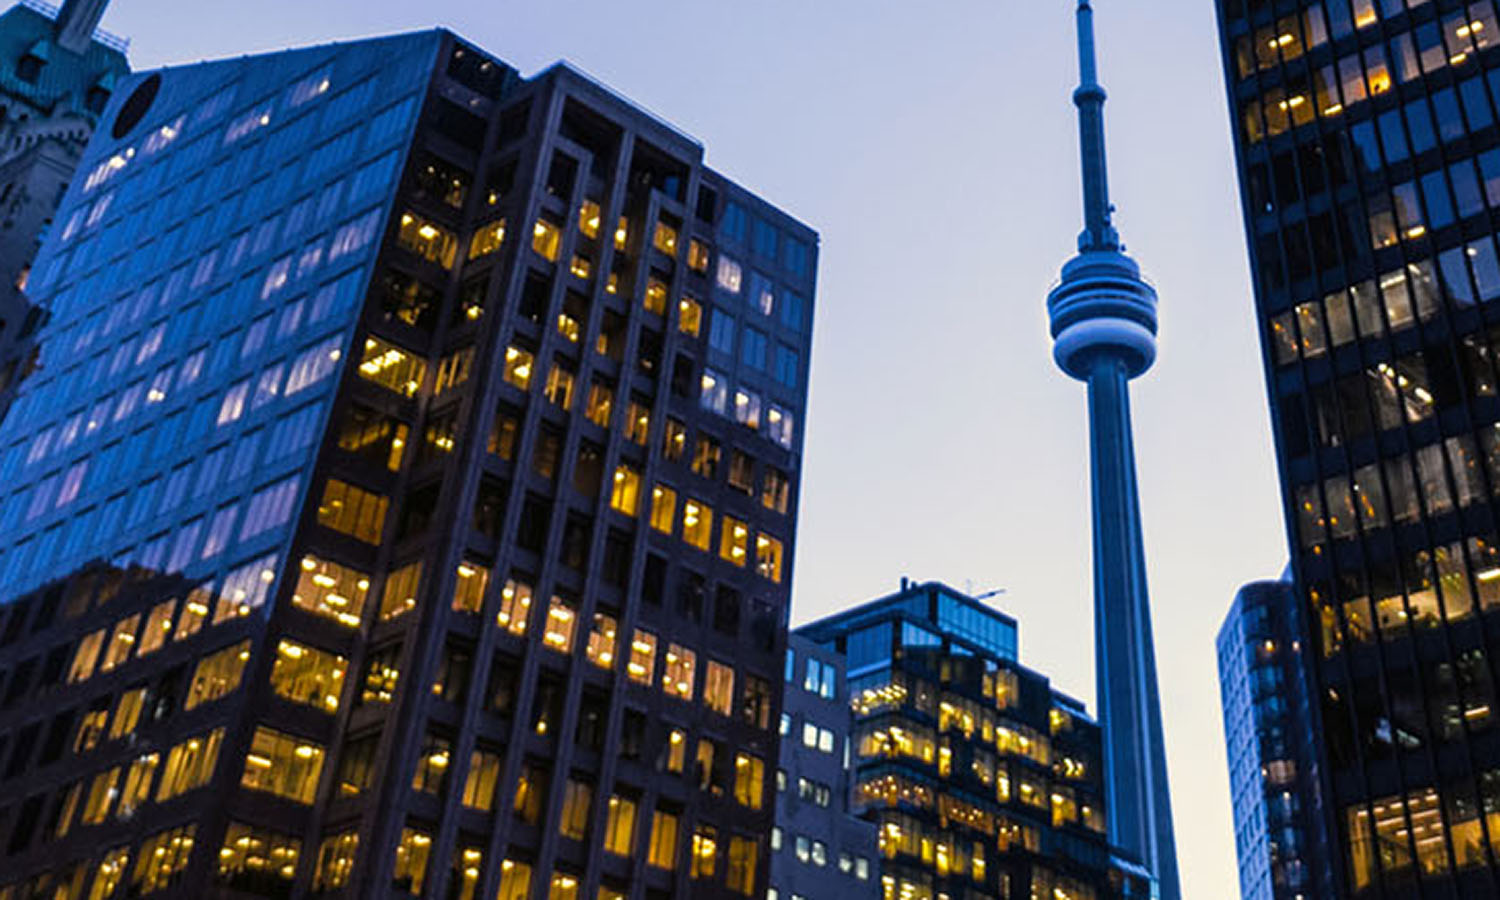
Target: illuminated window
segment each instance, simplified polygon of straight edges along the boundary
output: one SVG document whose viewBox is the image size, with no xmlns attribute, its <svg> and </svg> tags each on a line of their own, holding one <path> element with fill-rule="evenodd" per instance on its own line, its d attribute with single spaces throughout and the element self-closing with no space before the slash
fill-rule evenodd
<svg viewBox="0 0 1500 900">
<path fill-rule="evenodd" d="M 591 384 L 585 407 L 585 416 L 591 422 L 603 428 L 608 428 L 613 407 L 613 388 L 602 382 L 596 381 Z"/>
<path fill-rule="evenodd" d="M 400 839 L 395 851 L 395 859 L 392 875 L 393 884 L 412 896 L 422 896 L 432 840 L 428 833 L 406 826 L 401 833 Z"/>
<path fill-rule="evenodd" d="M 702 318 L 702 307 L 696 300 L 689 296 L 683 295 L 679 301 L 678 327 L 680 332 L 692 337 L 698 337 L 700 334 Z"/>
<path fill-rule="evenodd" d="M 358 846 L 358 834 L 354 830 L 324 837 L 320 844 L 313 880 L 313 888 L 315 892 L 335 890 L 346 886 L 356 858 Z"/>
<path fill-rule="evenodd" d="M 699 273 L 706 273 L 708 268 L 710 252 L 707 245 L 695 239 L 690 239 L 687 261 L 690 268 Z"/>
<path fill-rule="evenodd" d="M 634 801 L 618 795 L 612 795 L 608 802 L 604 841 L 605 852 L 627 857 L 633 854 L 636 811 L 636 805 Z"/>
<path fill-rule="evenodd" d="M 711 710 L 725 716 L 731 715 L 733 707 L 734 677 L 734 670 L 731 666 L 709 659 L 705 670 L 704 697 L 705 705 Z"/>
<path fill-rule="evenodd" d="M 662 683 L 663 690 L 669 695 L 690 702 L 694 696 L 696 652 L 671 642 L 666 652 Z"/>
<path fill-rule="evenodd" d="M 268 556 L 239 567 L 232 571 L 225 577 L 214 612 L 213 623 L 217 624 L 235 617 L 246 616 L 264 604 L 276 575 L 276 557 Z M 187 606 L 190 611 L 193 606 L 191 601 Z"/>
<path fill-rule="evenodd" d="M 402 213 L 396 244 L 428 261 L 437 263 L 445 268 L 452 268 L 458 244 L 456 236 L 450 231 L 412 213 Z"/>
<path fill-rule="evenodd" d="M 621 216 L 618 221 L 616 231 L 614 235 L 614 246 L 616 250 L 624 251 L 627 246 L 629 238 L 629 220 L 626 216 Z"/>
<path fill-rule="evenodd" d="M 532 244 L 533 249 L 539 254 L 550 261 L 556 261 L 558 255 L 561 235 L 560 231 L 556 225 L 544 219 L 539 218 L 534 225 Z"/>
<path fill-rule="evenodd" d="M 638 444 L 643 446 L 647 443 L 650 425 L 650 410 L 648 406 L 633 399 L 628 406 L 626 420 L 626 438 Z"/>
<path fill-rule="evenodd" d="M 669 871 L 675 869 L 678 828 L 679 821 L 677 816 L 659 809 L 653 811 L 647 858 L 648 865 Z"/>
<path fill-rule="evenodd" d="M 373 336 L 365 338 L 363 355 L 358 366 L 358 374 L 365 379 L 406 397 L 414 396 L 420 388 L 425 377 L 425 362 L 416 356 L 392 344 Z"/>
<path fill-rule="evenodd" d="M 122 619 L 116 623 L 106 644 L 103 658 L 98 668 L 101 673 L 110 671 L 128 659 L 134 646 L 140 618 L 139 614 Z"/>
<path fill-rule="evenodd" d="M 606 670 L 611 669 L 614 663 L 617 640 L 618 622 L 613 616 L 595 612 L 593 625 L 586 650 L 587 659 L 597 666 Z"/>
<path fill-rule="evenodd" d="M 271 687 L 277 695 L 292 702 L 307 705 L 326 712 L 335 712 L 338 708 L 347 670 L 347 658 L 284 639 L 278 642 L 277 653 L 271 674 Z"/>
<path fill-rule="evenodd" d="M 592 239 L 597 238 L 601 224 L 601 212 L 600 205 L 592 200 L 585 199 L 581 204 L 578 222 L 579 231 L 586 237 Z"/>
<path fill-rule="evenodd" d="M 127 771 L 124 785 L 122 789 L 116 814 L 118 818 L 125 820 L 131 818 L 140 807 L 149 801 L 152 781 L 161 756 L 156 753 L 150 753 L 138 757 L 132 761 Z"/>
<path fill-rule="evenodd" d="M 502 862 L 500 880 L 496 900 L 530 900 L 530 887 L 532 868 L 527 864 L 507 859 Z"/>
<path fill-rule="evenodd" d="M 496 624 L 502 629 L 516 635 L 524 634 L 528 625 L 529 610 L 532 600 L 532 589 L 530 585 L 511 579 L 506 582 L 501 594 L 501 602 Z"/>
<path fill-rule="evenodd" d="M 452 608 L 457 612 L 477 613 L 481 612 L 490 573 L 488 568 L 475 562 L 467 561 L 458 566 Z"/>
<path fill-rule="evenodd" d="M 99 824 L 107 818 L 116 795 L 120 771 L 119 766 L 99 773 L 91 781 L 86 795 L 80 821 L 84 825 Z"/>
<path fill-rule="evenodd" d="M 761 576 L 778 583 L 782 580 L 783 545 L 779 540 L 764 534 L 758 534 L 756 541 L 756 570 Z"/>
<path fill-rule="evenodd" d="M 550 602 L 543 641 L 546 646 L 561 653 L 570 653 L 576 625 L 577 616 L 572 606 L 561 598 L 554 595 Z"/>
<path fill-rule="evenodd" d="M 792 449 L 794 441 L 794 422 L 791 413 L 776 405 L 770 404 L 766 414 L 766 435 L 786 449 Z"/>
<path fill-rule="evenodd" d="M 728 292 L 737 294 L 741 288 L 743 277 L 742 268 L 737 262 L 728 257 L 721 255 L 717 271 L 716 280 L 719 287 Z"/>
<path fill-rule="evenodd" d="M 719 552 L 721 558 L 743 568 L 746 563 L 749 533 L 747 525 L 742 521 L 726 515 L 723 519 Z"/>
<path fill-rule="evenodd" d="M 679 461 L 685 453 L 687 441 L 687 432 L 685 424 L 676 419 L 668 417 L 663 436 L 663 457 L 670 461 Z"/>
<path fill-rule="evenodd" d="M 455 848 L 453 864 L 453 880 L 449 886 L 449 897 L 453 900 L 474 900 L 482 873 L 483 852 L 481 848 L 469 846 L 461 848 Z"/>
<path fill-rule="evenodd" d="M 191 710 L 204 703 L 211 702 L 231 693 L 239 687 L 245 667 L 250 658 L 250 641 L 246 640 L 202 658 L 195 667 L 184 704 L 184 709 Z"/>
<path fill-rule="evenodd" d="M 213 776 L 224 735 L 224 728 L 219 728 L 205 735 L 193 737 L 174 745 L 168 753 L 156 797 L 158 804 L 206 785 Z"/>
<path fill-rule="evenodd" d="M 140 635 L 141 641 L 137 654 L 138 658 L 146 656 L 163 646 L 171 638 L 173 614 L 177 601 L 173 599 L 155 605 L 147 617 Z"/>
<path fill-rule="evenodd" d="M 728 407 L 728 382 L 726 376 L 711 369 L 705 368 L 700 377 L 700 405 L 703 409 L 710 410 L 719 414 L 724 414 Z"/>
<path fill-rule="evenodd" d="M 682 540 L 692 546 L 705 552 L 709 551 L 713 516 L 713 510 L 706 505 L 694 499 L 687 499 L 684 504 Z"/>
<path fill-rule="evenodd" d="M 531 352 L 512 346 L 507 346 L 502 375 L 504 380 L 523 390 L 528 390 L 533 371 L 534 357 Z"/>
<path fill-rule="evenodd" d="M 401 647 L 399 643 L 373 650 L 364 662 L 365 669 L 360 699 L 360 703 L 390 703 L 393 699 L 400 678 L 399 662 Z"/>
<path fill-rule="evenodd" d="M 523 763 L 518 777 L 513 805 L 516 815 L 520 820 L 529 824 L 537 824 L 540 820 L 547 789 L 547 773 L 544 769 L 528 760 Z"/>
<path fill-rule="evenodd" d="M 784 473 L 771 467 L 765 467 L 762 489 L 762 504 L 766 508 L 782 514 L 787 513 L 789 508 L 790 478 Z"/>
<path fill-rule="evenodd" d="M 657 221 L 653 237 L 653 246 L 660 251 L 670 256 L 675 256 L 678 243 L 678 230 L 666 221 Z"/>
<path fill-rule="evenodd" d="M 764 793 L 764 762 L 760 758 L 744 753 L 737 753 L 735 763 L 735 779 L 734 794 L 737 802 L 752 809 L 762 809 Z"/>
<path fill-rule="evenodd" d="M 747 897 L 754 895 L 755 876 L 758 857 L 758 842 L 752 839 L 735 836 L 730 839 L 728 851 L 726 878 L 726 885 L 730 890 Z"/>
<path fill-rule="evenodd" d="M 518 436 L 519 423 L 516 417 L 501 410 L 495 417 L 487 444 L 487 452 L 507 461 L 513 460 Z"/>
<path fill-rule="evenodd" d="M 196 825 L 188 825 L 158 833 L 143 840 L 138 852 L 128 892 L 133 896 L 148 894 L 169 887 L 175 883 L 190 861 Z"/>
<path fill-rule="evenodd" d="M 469 346 L 447 355 L 440 360 L 435 380 L 434 395 L 440 395 L 461 385 L 467 381 L 471 373 L 475 350 L 474 346 Z"/>
<path fill-rule="evenodd" d="M 87 710 L 81 718 L 79 729 L 75 737 L 73 748 L 75 754 L 82 754 L 97 747 L 104 733 L 109 713 L 107 706 L 107 698 L 101 698 L 95 708 Z"/>
<path fill-rule="evenodd" d="M 614 472 L 610 504 L 611 508 L 628 516 L 634 517 L 639 509 L 640 473 L 632 467 L 621 464 Z"/>
<path fill-rule="evenodd" d="M 657 637 L 652 633 L 636 628 L 632 642 L 630 659 L 626 669 L 632 681 L 649 685 L 653 680 L 657 642 Z"/>
<path fill-rule="evenodd" d="M 293 836 L 231 821 L 226 832 L 225 839 L 217 858 L 216 880 L 231 887 L 266 896 L 289 894 L 301 853 L 301 841 Z"/>
<path fill-rule="evenodd" d="M 677 492 L 664 484 L 658 484 L 653 488 L 650 518 L 650 524 L 655 530 L 668 535 L 672 534 L 674 528 L 677 499 Z"/>
<path fill-rule="evenodd" d="M 506 219 L 501 219 L 482 226 L 472 236 L 468 255 L 471 260 L 480 258 L 495 252 L 502 247 L 505 235 Z"/>
<path fill-rule="evenodd" d="M 103 647 L 105 635 L 102 629 L 90 633 L 81 639 L 74 652 L 67 679 L 68 683 L 76 683 L 87 679 L 92 675 Z"/>
<path fill-rule="evenodd" d="M 738 423 L 753 429 L 759 429 L 761 420 L 761 400 L 759 395 L 742 389 L 737 389 L 734 393 L 734 420 Z"/>
<path fill-rule="evenodd" d="M 576 876 L 561 872 L 552 874 L 547 900 L 579 900 L 579 880 Z"/>
<path fill-rule="evenodd" d="M 371 544 L 379 544 L 390 500 L 382 495 L 364 490 L 334 478 L 329 478 L 326 483 L 324 493 L 317 512 L 319 524 Z"/>
<path fill-rule="evenodd" d="M 147 692 L 145 686 L 124 691 L 117 703 L 112 721 L 109 728 L 108 737 L 112 740 L 132 734 L 135 730 L 145 703 Z"/>
<path fill-rule="evenodd" d="M 653 277 L 648 279 L 643 302 L 644 307 L 648 312 L 658 315 L 665 315 L 667 307 L 668 291 L 666 284 L 657 278 Z"/>
<path fill-rule="evenodd" d="M 390 573 L 386 580 L 379 615 L 382 622 L 398 617 L 416 608 L 422 572 L 423 563 L 419 560 L 402 567 Z"/>
<path fill-rule="evenodd" d="M 471 752 L 470 762 L 460 802 L 467 807 L 487 812 L 491 810 L 500 775 L 501 765 L 501 757 L 497 754 L 477 749 Z"/>
<path fill-rule="evenodd" d="M 314 798 L 325 755 L 322 746 L 261 726 L 255 731 L 240 782 L 241 786 L 251 790 L 263 791 L 304 804 L 310 804 Z"/>
<path fill-rule="evenodd" d="M 722 450 L 719 442 L 710 436 L 700 433 L 694 443 L 694 452 L 690 467 L 693 473 L 708 479 L 716 478 L 722 454 Z"/>
<path fill-rule="evenodd" d="M 559 822 L 559 831 L 562 836 L 575 840 L 584 840 L 593 793 L 592 788 L 588 783 L 569 778 L 566 783 L 561 816 Z"/>
<path fill-rule="evenodd" d="M 690 877 L 694 879 L 711 879 L 715 875 L 717 855 L 717 830 L 710 825 L 699 825 L 694 831 L 692 839 Z"/>
<path fill-rule="evenodd" d="M 447 738 L 429 733 L 424 736 L 416 764 L 412 782 L 412 790 L 435 795 L 441 794 L 450 770 L 452 748 L 451 743 Z"/>
</svg>

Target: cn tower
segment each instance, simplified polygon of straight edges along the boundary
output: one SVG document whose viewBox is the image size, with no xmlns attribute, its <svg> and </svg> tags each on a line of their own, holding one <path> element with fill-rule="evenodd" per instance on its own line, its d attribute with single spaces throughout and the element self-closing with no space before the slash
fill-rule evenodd
<svg viewBox="0 0 1500 900">
<path fill-rule="evenodd" d="M 1106 93 L 1097 81 L 1091 0 L 1079 0 L 1077 18 L 1081 79 L 1073 98 L 1079 114 L 1085 228 L 1079 237 L 1078 254 L 1063 266 L 1060 282 L 1047 300 L 1055 361 L 1066 374 L 1087 384 L 1090 432 L 1097 699 L 1103 733 L 1108 832 L 1112 844 L 1150 870 L 1162 900 L 1181 900 L 1171 814 L 1134 457 L 1128 383 L 1151 367 L 1156 354 L 1157 296 L 1123 246 L 1113 222 L 1108 193 L 1103 115 Z"/>
</svg>

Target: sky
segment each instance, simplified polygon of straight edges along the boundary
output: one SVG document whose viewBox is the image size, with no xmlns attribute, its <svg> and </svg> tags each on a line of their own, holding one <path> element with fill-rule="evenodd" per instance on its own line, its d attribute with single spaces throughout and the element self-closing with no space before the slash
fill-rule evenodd
<svg viewBox="0 0 1500 900">
<path fill-rule="evenodd" d="M 1022 660 L 1092 707 L 1094 695 L 1086 406 L 1084 387 L 1061 374 L 1051 360 L 1044 299 L 1081 230 L 1075 121 L 1069 95 L 1077 79 L 1071 0 L 860 0 L 637 0 L 486 0 L 253 0 L 116 0 L 103 25 L 132 40 L 131 63 L 146 68 L 439 25 L 451 28 L 528 74 L 563 58 L 702 141 L 709 164 L 819 230 L 822 239 L 793 603 L 794 625 L 895 590 L 902 575 L 976 591 L 1005 590 L 992 601 L 1020 621 Z M 1286 556 L 1212 0 L 1096 0 L 1101 76 L 1111 96 L 1106 112 L 1117 226 L 1161 295 L 1160 354 L 1155 368 L 1133 384 L 1135 431 L 1170 771 L 1185 896 L 1209 900 L 1239 896 L 1213 639 L 1237 588 L 1246 582 L 1279 575 Z"/>
</svg>

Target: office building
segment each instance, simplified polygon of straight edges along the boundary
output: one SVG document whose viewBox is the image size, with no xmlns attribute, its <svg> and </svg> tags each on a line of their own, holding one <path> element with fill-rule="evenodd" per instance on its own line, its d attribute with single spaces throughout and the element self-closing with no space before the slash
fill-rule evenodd
<svg viewBox="0 0 1500 900">
<path fill-rule="evenodd" d="M 1219 0 L 1222 47 L 1292 567 L 1303 609 L 1316 743 L 1339 897 L 1475 897 L 1500 895 L 1500 733 L 1495 690 L 1500 571 L 1495 496 L 1500 480 L 1500 410 L 1495 369 L 1500 266 L 1494 240 L 1500 200 L 1500 137 L 1495 103 L 1500 82 L 1500 25 L 1493 3 L 1348 0 L 1292 4 Z"/>
<path fill-rule="evenodd" d="M 1103 108 L 1107 96 L 1098 79 L 1091 0 L 1079 0 L 1076 14 L 1081 83 L 1072 96 L 1078 110 L 1085 228 L 1078 238 L 1078 254 L 1067 262 L 1047 301 L 1055 361 L 1066 374 L 1087 384 L 1091 463 L 1096 685 L 1104 744 L 1104 766 L 1110 842 L 1153 872 L 1161 900 L 1181 900 L 1160 704 L 1130 414 L 1129 382 L 1147 372 L 1156 356 L 1157 295 L 1126 250 L 1112 219 L 1114 208 L 1109 199 Z"/>
<path fill-rule="evenodd" d="M 822 897 L 843 900 L 876 900 L 882 896 L 876 825 L 852 814 L 852 768 L 849 763 L 852 714 L 843 657 L 792 633 L 788 638 L 781 726 L 781 748 L 777 773 L 776 826 L 772 833 L 770 884 L 765 900 L 815 900 Z"/>
<path fill-rule="evenodd" d="M 18 384 L 31 370 L 41 312 L 28 303 L 21 290 L 36 251 L 106 104 L 129 70 L 124 40 L 97 29 L 108 0 L 67 0 L 60 9 L 32 0 L 27 0 L 0 14 L 0 420 L 4 415 Z"/>
<path fill-rule="evenodd" d="M 1319 782 L 1310 695 L 1307 688 L 1307 648 L 1302 636 L 1300 607 L 1291 581 L 1264 581 L 1246 585 L 1238 592 L 1218 636 L 1217 649 L 1241 891 L 1244 900 L 1307 900 L 1335 895 L 1327 859 L 1321 787 Z"/>
<path fill-rule="evenodd" d="M 50 317 L 40 339 L 41 372 L 26 381 L 0 433 L 0 756 L 0 896 L 290 895 L 597 898 L 750 897 L 765 891 L 815 265 L 817 235 L 704 165 L 702 146 L 564 65 L 527 77 L 446 31 L 431 31 L 168 69 L 132 77 L 111 102 L 31 275 L 29 292 Z"/>
<path fill-rule="evenodd" d="M 1143 898 L 1151 896 L 1149 871 L 1112 850 L 1107 839 L 1102 732 L 1080 703 L 1053 689 L 1045 676 L 1019 665 L 1015 620 L 941 583 L 903 583 L 900 591 L 797 629 L 796 635 L 845 656 L 855 721 L 852 739 L 855 810 L 878 826 L 882 896 L 926 900 L 938 898 Z"/>
</svg>

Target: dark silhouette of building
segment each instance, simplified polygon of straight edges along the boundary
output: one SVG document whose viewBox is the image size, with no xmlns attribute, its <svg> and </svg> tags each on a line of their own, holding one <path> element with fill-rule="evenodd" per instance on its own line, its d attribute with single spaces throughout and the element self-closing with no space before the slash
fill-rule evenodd
<svg viewBox="0 0 1500 900">
<path fill-rule="evenodd" d="M 789 635 L 782 710 L 780 763 L 777 773 L 776 829 L 772 832 L 770 886 L 765 900 L 812 900 L 825 897 L 846 900 L 873 900 L 882 896 L 876 825 L 852 814 L 853 772 L 847 761 L 853 719 L 843 657 L 795 634 Z"/>
<path fill-rule="evenodd" d="M 704 165 L 701 145 L 561 64 L 528 78 L 448 32 L 431 31 L 162 70 L 132 77 L 110 104 L 32 273 L 29 291 L 50 317 L 40 336 L 41 371 L 24 383 L 0 440 L 0 896 L 351 896 L 633 898 L 759 896 L 766 888 L 817 236 Z"/>
<path fill-rule="evenodd" d="M 28 270 L 93 130 L 119 81 L 129 74 L 125 41 L 96 29 L 108 0 L 67 0 L 60 9 L 34 0 L 27 0 L 0 14 L 0 420 L 4 415 L 19 382 L 29 374 L 34 363 L 35 336 L 43 315 L 28 303 L 22 291 Z"/>
<path fill-rule="evenodd" d="M 1107 835 L 1101 729 L 1078 702 L 1052 689 L 1047 678 L 1018 664 L 1015 620 L 938 582 L 903 583 L 900 591 L 797 629 L 796 635 L 845 656 L 855 722 L 850 751 L 855 780 L 854 809 L 879 827 L 880 873 L 884 897 L 1063 897 L 1092 900 L 1151 897 L 1151 880 L 1145 867 L 1111 851 Z"/>
<path fill-rule="evenodd" d="M 1500 198 L 1500 140 L 1495 102 L 1500 81 L 1500 24 L 1492 2 L 1327 2 L 1296 5 L 1220 0 L 1217 6 L 1286 522 L 1313 696 L 1312 716 L 1337 895 L 1351 897 L 1480 897 L 1500 894 L 1500 732 L 1495 689 L 1500 572 L 1495 495 L 1500 487 L 1500 410 L 1495 363 L 1500 266 L 1494 241 Z"/>
<path fill-rule="evenodd" d="M 1218 659 L 1242 898 L 1246 900 L 1298 900 L 1334 896 L 1332 874 L 1328 864 L 1322 796 L 1306 667 L 1308 650 L 1294 587 L 1290 581 L 1264 581 L 1246 585 L 1238 593 L 1217 638 Z"/>
</svg>

